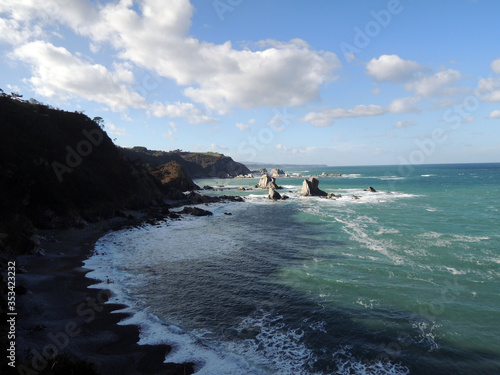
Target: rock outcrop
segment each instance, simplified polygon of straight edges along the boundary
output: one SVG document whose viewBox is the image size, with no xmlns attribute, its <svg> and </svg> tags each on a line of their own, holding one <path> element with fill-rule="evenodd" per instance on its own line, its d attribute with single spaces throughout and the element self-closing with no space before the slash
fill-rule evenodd
<svg viewBox="0 0 500 375">
<path fill-rule="evenodd" d="M 279 187 L 276 183 L 276 179 L 273 177 L 271 177 L 266 174 L 261 177 L 258 184 L 255 187 L 257 188 L 268 189 L 270 188 L 275 189 L 279 189 L 282 187 Z"/>
<path fill-rule="evenodd" d="M 277 168 L 276 169 L 272 169 L 270 173 L 273 176 L 278 177 L 279 175 L 283 175 L 286 173 L 282 170 Z"/>
<path fill-rule="evenodd" d="M 376 188 L 375 190 L 374 188 L 370 186 L 368 189 L 369 192 L 376 192 Z"/>
<path fill-rule="evenodd" d="M 184 207 L 184 208 L 180 213 L 193 215 L 194 216 L 212 216 L 213 214 L 212 212 L 198 208 L 199 207 Z"/>
<path fill-rule="evenodd" d="M 272 188 L 270 188 L 269 191 L 268 198 L 274 200 L 280 200 L 282 198 L 280 194 Z"/>
<path fill-rule="evenodd" d="M 308 180 L 304 180 L 303 183 L 301 192 L 301 196 L 327 196 L 327 193 L 319 189 L 319 181 L 312 177 Z"/>
<path fill-rule="evenodd" d="M 183 192 L 192 190 L 196 190 L 200 189 L 185 172 L 181 165 L 175 161 L 170 162 L 162 165 L 153 170 L 151 174 L 159 180 L 167 191 L 175 189 Z"/>
</svg>

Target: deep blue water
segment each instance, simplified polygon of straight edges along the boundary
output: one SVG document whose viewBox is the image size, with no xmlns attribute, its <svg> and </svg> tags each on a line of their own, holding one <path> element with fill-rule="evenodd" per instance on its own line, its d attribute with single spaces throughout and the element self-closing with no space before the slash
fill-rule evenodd
<svg viewBox="0 0 500 375">
<path fill-rule="evenodd" d="M 223 189 L 224 193 L 247 196 L 246 203 L 211 205 L 214 216 L 170 221 L 160 225 L 111 233 L 100 240 L 87 266 L 96 270 L 88 276 L 111 281 L 116 301 L 125 302 L 136 315 L 127 322 L 142 325 L 142 343 L 169 343 L 176 349 L 165 361 L 196 361 L 199 374 L 500 374 L 500 224 L 500 164 L 471 164 L 398 167 L 350 167 L 287 171 L 302 176 L 276 179 L 290 199 L 276 202 L 268 200 L 264 190 L 236 191 L 239 186 L 250 188 L 258 179 L 205 180 L 196 182 L 201 186 L 208 184 Z M 343 196 L 334 200 L 299 195 L 304 176 L 341 173 L 343 177 L 321 177 L 320 189 Z M 365 191 L 372 185 L 378 192 Z M 95 287 L 110 286 L 105 282 Z"/>
</svg>

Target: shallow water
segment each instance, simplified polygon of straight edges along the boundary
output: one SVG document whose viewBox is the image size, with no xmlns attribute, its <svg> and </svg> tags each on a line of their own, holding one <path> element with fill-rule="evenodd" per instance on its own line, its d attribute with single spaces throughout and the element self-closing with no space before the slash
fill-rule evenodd
<svg viewBox="0 0 500 375">
<path fill-rule="evenodd" d="M 267 190 L 235 191 L 238 186 L 252 187 L 259 179 L 197 180 L 198 185 L 223 186 L 224 194 L 246 195 L 247 202 L 211 205 L 214 216 L 170 221 L 159 225 L 115 232 L 101 238 L 96 247 L 96 253 L 85 265 L 94 270 L 88 276 L 104 281 L 94 287 L 111 287 L 115 295 L 113 300 L 127 304 L 135 315 L 123 324 L 141 324 L 141 343 L 167 343 L 175 348 L 165 361 L 172 362 L 195 361 L 199 374 L 443 374 L 500 373 L 500 261 L 499 238 L 500 164 L 477 164 L 403 167 L 350 167 L 288 172 L 301 174 L 342 173 L 342 177 L 320 178 L 320 189 L 343 196 L 334 200 L 299 196 L 303 177 L 277 178 L 290 200 L 273 202 L 266 199 Z M 372 185 L 377 193 L 364 191 Z"/>
</svg>

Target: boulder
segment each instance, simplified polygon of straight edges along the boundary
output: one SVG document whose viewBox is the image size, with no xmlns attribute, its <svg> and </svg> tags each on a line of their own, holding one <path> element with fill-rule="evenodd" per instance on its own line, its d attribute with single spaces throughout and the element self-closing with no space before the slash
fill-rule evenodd
<svg viewBox="0 0 500 375">
<path fill-rule="evenodd" d="M 370 186 L 368 189 L 369 192 L 376 192 L 376 190 L 372 187 Z"/>
<path fill-rule="evenodd" d="M 303 183 L 301 192 L 301 196 L 327 196 L 327 193 L 319 189 L 319 181 L 315 178 L 312 177 L 308 180 L 304 180 Z"/>
<path fill-rule="evenodd" d="M 240 187 L 236 190 L 241 191 L 245 191 L 246 190 L 245 187 Z"/>
<path fill-rule="evenodd" d="M 204 188 L 202 189 L 207 190 L 211 190 L 214 188 L 208 185 L 206 185 L 202 187 Z"/>
<path fill-rule="evenodd" d="M 274 200 L 278 200 L 282 198 L 281 195 L 272 188 L 270 188 L 268 198 Z"/>
<path fill-rule="evenodd" d="M 271 177 L 267 175 L 263 175 L 260 179 L 258 184 L 255 186 L 258 188 L 267 189 L 271 188 L 275 189 L 279 189 L 275 182 L 277 180 L 273 177 Z"/>
<path fill-rule="evenodd" d="M 281 200 L 285 200 L 290 198 L 286 195 L 282 195 L 281 198 Z"/>
</svg>

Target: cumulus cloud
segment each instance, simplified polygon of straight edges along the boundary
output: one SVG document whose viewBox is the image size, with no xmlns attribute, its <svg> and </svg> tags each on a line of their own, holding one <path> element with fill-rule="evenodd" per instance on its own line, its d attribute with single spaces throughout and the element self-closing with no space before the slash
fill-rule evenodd
<svg viewBox="0 0 500 375">
<path fill-rule="evenodd" d="M 416 125 L 414 121 L 408 120 L 404 120 L 406 121 L 398 121 L 394 127 L 394 128 L 399 129 L 405 128 L 409 127 L 414 126 Z"/>
<path fill-rule="evenodd" d="M 398 55 L 383 55 L 378 58 L 371 59 L 366 65 L 367 73 L 378 81 L 381 82 L 405 82 L 413 78 L 416 72 L 426 69 L 421 65 L 414 61 L 401 59 Z"/>
<path fill-rule="evenodd" d="M 409 112 L 417 113 L 421 110 L 413 105 L 421 101 L 420 97 L 406 97 L 404 98 L 398 98 L 393 100 L 388 107 L 388 111 L 392 113 L 411 113 Z"/>
<path fill-rule="evenodd" d="M 454 85 L 463 77 L 459 71 L 452 69 L 448 69 L 436 73 L 430 76 L 422 76 L 414 82 L 410 82 L 405 85 L 405 89 L 408 91 L 412 91 L 417 95 L 421 95 L 425 97 L 451 96 L 456 94 L 461 90 Z"/>
<path fill-rule="evenodd" d="M 491 64 L 491 68 L 495 74 L 500 74 L 500 59 L 495 59 Z"/>
<path fill-rule="evenodd" d="M 189 35 L 194 8 L 189 0 L 170 0 L 168 6 L 161 0 L 143 0 L 137 5 L 131 0 L 125 0 L 97 5 L 89 0 L 65 0 L 63 7 L 60 0 L 48 0 L 44 2 L 5 0 L 0 4 L 0 14 L 5 15 L 0 22 L 0 35 L 16 46 L 32 42 L 36 38 L 43 38 L 57 30 L 60 25 L 70 28 L 79 35 L 88 39 L 91 50 L 95 52 L 101 48 L 111 46 L 119 59 L 153 71 L 160 76 L 168 78 L 184 87 L 183 94 L 193 101 L 202 105 L 208 110 L 226 114 L 233 107 L 249 108 L 287 106 L 299 106 L 319 98 L 321 85 L 336 78 L 332 74 L 342 66 L 335 53 L 314 50 L 304 40 L 296 39 L 286 42 L 265 40 L 243 49 L 235 49 L 230 41 L 220 44 L 204 42 Z M 49 63 L 42 60 L 42 55 L 34 62 L 35 56 L 18 53 L 16 57 L 24 61 L 30 61 L 36 73 L 32 83 L 41 83 L 40 65 L 47 71 Z M 121 92 L 117 99 L 108 99 L 101 101 L 115 108 L 122 101 L 121 108 L 142 101 L 131 93 Z M 98 96 L 89 94 L 88 90 L 74 89 L 70 82 L 58 80 L 59 88 L 78 96 L 81 92 L 86 100 L 99 100 Z M 65 60 L 50 59 L 54 71 L 64 68 Z M 96 89 L 95 82 L 91 81 L 88 86 Z M 113 82 L 115 91 L 117 82 Z M 60 55 L 66 54 L 59 50 Z"/>
<path fill-rule="evenodd" d="M 105 125 L 105 127 L 108 133 L 115 136 L 130 136 L 130 134 L 128 134 L 124 128 L 121 128 L 112 123 L 109 123 Z"/>
<path fill-rule="evenodd" d="M 48 42 L 37 41 L 24 44 L 13 51 L 12 56 L 30 64 L 34 74 L 29 80 L 36 92 L 44 97 L 58 97 L 64 99 L 75 97 L 107 104 L 111 108 L 115 109 L 136 108 L 146 108 L 147 104 L 145 99 L 138 94 L 132 91 L 129 85 L 133 74 L 127 70 L 127 65 L 115 65 L 115 70 L 111 71 L 101 64 L 93 64 L 75 56 L 63 47 L 56 47 Z"/>
<path fill-rule="evenodd" d="M 248 125 L 246 125 L 242 123 L 236 123 L 235 126 L 237 128 L 241 131 L 245 131 L 250 129 L 250 126 Z"/>
<path fill-rule="evenodd" d="M 500 118 L 500 110 L 495 110 L 493 111 L 489 114 L 488 118 L 493 119 L 495 119 Z"/>
<path fill-rule="evenodd" d="M 176 118 L 186 118 L 189 123 L 193 124 L 210 123 L 217 122 L 217 119 L 207 115 L 205 111 L 197 107 L 192 103 L 188 103 L 178 101 L 174 103 L 163 103 L 157 102 L 153 103 L 150 107 L 150 111 L 154 117 L 164 117 L 166 116 Z"/>
<path fill-rule="evenodd" d="M 500 78 L 484 78 L 479 80 L 478 85 L 476 91 L 479 98 L 485 101 L 492 102 L 500 102 Z"/>
</svg>

